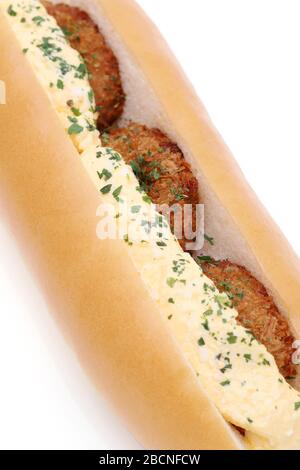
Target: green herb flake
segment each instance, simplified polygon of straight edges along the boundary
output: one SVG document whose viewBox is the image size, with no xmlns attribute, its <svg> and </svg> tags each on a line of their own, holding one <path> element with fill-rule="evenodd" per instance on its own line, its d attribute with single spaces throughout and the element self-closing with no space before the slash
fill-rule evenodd
<svg viewBox="0 0 300 470">
<path fill-rule="evenodd" d="M 208 320 L 207 317 L 204 323 L 202 323 L 202 327 L 203 326 L 205 330 L 209 331 L 209 327 Z"/>
<path fill-rule="evenodd" d="M 88 97 L 91 104 L 93 104 L 94 100 L 94 94 L 93 90 L 90 90 L 88 93 Z"/>
<path fill-rule="evenodd" d="M 220 368 L 220 372 L 224 374 L 228 369 L 232 369 L 232 364 L 226 364 L 221 370 Z"/>
<path fill-rule="evenodd" d="M 83 127 L 76 123 L 73 123 L 68 129 L 68 133 L 69 135 L 78 134 L 82 132 L 83 131 Z"/>
<path fill-rule="evenodd" d="M 107 132 L 103 132 L 101 135 L 101 139 L 104 145 L 107 145 L 110 139 L 109 134 Z"/>
<path fill-rule="evenodd" d="M 210 256 L 206 256 L 202 255 L 204 256 L 197 256 L 197 259 L 200 263 L 205 262 L 214 263 L 213 257 L 212 259 Z"/>
<path fill-rule="evenodd" d="M 113 194 L 113 196 L 116 200 L 117 201 L 118 201 L 119 203 L 120 199 L 119 197 L 122 190 L 122 185 L 120 186 L 114 190 L 112 194 Z"/>
<path fill-rule="evenodd" d="M 78 117 L 82 114 L 81 113 L 79 109 L 74 107 L 72 107 L 71 110 L 74 115 Z"/>
<path fill-rule="evenodd" d="M 127 233 L 123 238 L 126 243 L 130 246 L 134 245 L 133 244 L 129 239 L 129 237 Z"/>
<path fill-rule="evenodd" d="M 46 19 L 41 16 L 36 16 L 32 18 L 32 20 L 37 26 L 41 26 L 41 25 L 45 20 Z"/>
<path fill-rule="evenodd" d="M 103 169 L 101 173 L 98 170 L 97 173 L 100 179 L 102 179 L 102 178 L 106 181 L 107 181 L 112 177 L 112 173 L 107 170 L 108 169 Z"/>
<path fill-rule="evenodd" d="M 103 194 L 108 194 L 111 190 L 112 186 L 113 185 L 109 184 L 105 186 L 100 189 L 100 192 Z"/>
<path fill-rule="evenodd" d="M 204 238 L 209 244 L 213 246 L 214 244 L 214 238 L 209 236 L 210 235 L 204 234 Z"/>
<path fill-rule="evenodd" d="M 235 336 L 232 332 L 228 332 L 230 333 L 227 333 L 227 342 L 230 344 L 235 344 L 237 341 L 237 336 Z"/>
<path fill-rule="evenodd" d="M 143 201 L 149 204 L 153 203 L 152 202 L 151 198 L 149 196 L 145 195 L 144 195 L 142 199 L 143 199 Z"/>
<path fill-rule="evenodd" d="M 131 213 L 136 214 L 140 212 L 141 208 L 141 206 L 139 205 L 134 205 L 136 206 L 132 206 L 131 209 Z"/>
<path fill-rule="evenodd" d="M 169 277 L 166 282 L 167 282 L 167 285 L 171 288 L 173 288 L 176 282 L 176 279 L 172 277 Z"/>
<path fill-rule="evenodd" d="M 220 385 L 224 387 L 225 386 L 229 386 L 231 382 L 229 381 L 231 380 L 227 380 L 220 383 Z"/>
<path fill-rule="evenodd" d="M 203 337 L 199 338 L 198 343 L 199 346 L 204 346 L 205 344 L 205 342 L 203 338 L 201 338 Z"/>
<path fill-rule="evenodd" d="M 86 76 L 87 72 L 87 68 L 85 64 L 83 63 L 81 63 L 77 68 L 76 78 L 82 79 Z"/>
<path fill-rule="evenodd" d="M 247 363 L 250 361 L 251 361 L 252 357 L 251 354 L 244 354 L 244 357 Z"/>
<path fill-rule="evenodd" d="M 71 37 L 69 36 L 73 35 L 73 33 L 69 31 L 66 27 L 63 27 L 61 28 L 63 32 L 66 37 Z"/>
<path fill-rule="evenodd" d="M 8 14 L 11 16 L 17 16 L 17 13 L 14 9 L 13 11 L 13 6 L 11 5 L 10 4 L 7 10 Z"/>
<path fill-rule="evenodd" d="M 265 358 L 264 357 L 262 364 L 266 366 L 271 366 L 270 362 Z"/>
<path fill-rule="evenodd" d="M 209 316 L 213 314 L 213 310 L 211 309 L 206 310 L 203 314 L 205 316 Z"/>
<path fill-rule="evenodd" d="M 60 79 L 58 79 L 57 81 L 57 85 L 56 83 L 58 89 L 62 89 L 60 90 L 64 89 L 64 82 Z"/>
</svg>

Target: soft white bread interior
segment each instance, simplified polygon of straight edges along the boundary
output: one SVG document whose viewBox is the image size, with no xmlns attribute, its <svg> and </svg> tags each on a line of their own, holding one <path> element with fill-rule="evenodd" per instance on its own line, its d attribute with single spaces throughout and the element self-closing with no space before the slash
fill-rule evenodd
<svg viewBox="0 0 300 470">
<path fill-rule="evenodd" d="M 40 281 L 55 307 L 57 316 L 75 345 L 80 359 L 97 383 L 101 383 L 145 446 L 160 448 L 239 448 L 241 444 L 236 434 L 225 422 L 208 399 L 170 337 L 161 319 L 155 303 L 151 300 L 120 241 L 99 242 L 95 236 L 96 224 L 97 193 L 84 172 L 76 152 L 69 141 L 36 78 L 27 63 L 5 20 L 1 16 L 0 25 L 2 42 L 0 72 L 8 87 L 8 104 L 0 109 L 1 153 L 1 203 L 37 269 Z M 158 32 L 134 3 L 126 0 L 67 2 L 83 7 L 100 26 L 118 57 L 128 98 L 124 119 L 131 119 L 161 128 L 179 144 L 199 177 L 201 194 L 206 207 L 207 230 L 218 241 L 212 254 L 242 263 L 264 282 L 291 323 L 296 334 L 300 327 L 298 308 L 300 297 L 300 274 L 298 260 L 279 230 L 270 219 L 248 186 L 226 147 L 211 124 L 207 114 L 177 65 Z"/>
</svg>

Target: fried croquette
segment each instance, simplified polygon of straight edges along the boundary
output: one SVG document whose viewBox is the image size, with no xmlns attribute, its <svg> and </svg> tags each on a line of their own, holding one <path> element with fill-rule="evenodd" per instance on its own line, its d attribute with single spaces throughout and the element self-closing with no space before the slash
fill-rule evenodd
<svg viewBox="0 0 300 470">
<path fill-rule="evenodd" d="M 42 2 L 50 15 L 54 17 L 63 31 L 71 46 L 80 53 L 85 62 L 89 76 L 90 83 L 95 95 L 96 105 L 96 109 L 99 113 L 97 124 L 100 131 L 113 124 L 121 115 L 123 111 L 125 99 L 125 95 L 122 86 L 118 62 L 114 54 L 96 25 L 86 13 L 77 8 L 62 4 L 53 4 L 47 1 Z"/>
<path fill-rule="evenodd" d="M 295 340 L 291 332 L 287 321 L 280 313 L 275 305 L 273 300 L 261 283 L 243 267 L 226 260 L 226 261 L 201 262 L 201 266 L 205 275 L 213 281 L 218 289 L 222 292 L 226 292 L 238 312 L 238 323 L 250 330 L 258 341 L 265 345 L 268 350 L 274 357 L 280 371 L 285 378 L 293 378 L 296 374 L 296 369 L 292 362 L 292 356 L 295 351 L 292 346 Z"/>
<path fill-rule="evenodd" d="M 199 202 L 198 184 L 197 180 L 193 175 L 189 164 L 186 162 L 182 153 L 178 146 L 174 143 L 164 134 L 159 129 L 146 127 L 132 122 L 128 127 L 111 129 L 102 134 L 102 144 L 119 152 L 127 163 L 130 164 L 142 187 L 154 204 L 161 205 L 165 204 L 171 207 L 176 204 L 183 208 L 184 204 L 190 204 L 192 219 L 191 229 L 195 229 L 196 223 L 196 206 Z M 183 236 L 179 241 L 183 249 L 187 242 L 193 241 Z M 170 223 L 172 230 L 174 227 L 174 218 L 171 213 Z"/>
</svg>

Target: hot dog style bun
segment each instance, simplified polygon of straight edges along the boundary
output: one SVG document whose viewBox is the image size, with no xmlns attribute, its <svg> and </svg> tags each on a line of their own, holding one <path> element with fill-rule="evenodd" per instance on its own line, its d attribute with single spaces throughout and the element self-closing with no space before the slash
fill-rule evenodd
<svg viewBox="0 0 300 470">
<path fill-rule="evenodd" d="M 296 368 L 291 359 L 293 340 L 299 338 L 300 271 L 298 259 L 280 231 L 265 211 L 249 187 L 227 148 L 212 125 L 206 112 L 157 30 L 134 2 L 128 0 L 66 1 L 62 3 L 85 11 L 67 28 L 60 29 L 58 11 L 36 0 L 5 1 L 1 3 L 0 29 L 1 33 L 0 77 L 7 86 L 7 105 L 0 107 L 1 199 L 2 207 L 17 234 L 60 323 L 77 352 L 79 359 L 95 382 L 114 403 L 136 436 L 147 448 L 176 449 L 300 449 L 300 398 Z M 193 204 L 204 202 L 206 242 L 196 261 L 188 251 L 185 242 L 178 243 L 161 214 L 155 213 L 154 221 L 145 215 L 149 204 L 163 194 L 162 178 L 172 182 L 165 196 L 181 200 L 188 196 Z M 119 239 L 99 240 L 96 235 L 96 210 L 100 203 L 109 202 L 119 210 L 125 200 L 138 224 L 154 231 L 154 243 L 146 243 L 138 233 Z M 77 29 L 80 44 L 80 27 L 89 28 L 85 14 L 99 29 L 106 42 L 83 61 L 89 45 L 82 51 L 71 38 Z M 128 148 L 115 139 L 119 136 L 133 140 L 131 152 L 138 148 L 143 160 L 127 156 Z M 107 58 L 109 71 L 103 75 L 105 67 L 96 57 L 103 49 Z M 178 169 L 184 167 L 184 179 L 175 178 L 170 161 Z M 113 87 L 105 81 L 114 63 Z M 144 150 L 145 140 L 151 139 L 151 155 Z M 153 152 L 163 157 L 153 159 Z"/>
</svg>

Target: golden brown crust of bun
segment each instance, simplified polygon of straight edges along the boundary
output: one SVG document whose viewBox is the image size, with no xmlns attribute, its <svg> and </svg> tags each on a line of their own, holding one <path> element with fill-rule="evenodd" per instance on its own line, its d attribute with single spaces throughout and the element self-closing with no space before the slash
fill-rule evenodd
<svg viewBox="0 0 300 470">
<path fill-rule="evenodd" d="M 77 153 L 66 136 L 54 111 L 32 72 L 4 18 L 0 16 L 1 45 L 0 58 L 0 78 L 7 83 L 7 105 L 0 107 L 0 147 L 1 163 L 0 172 L 1 204 L 36 273 L 57 318 L 74 347 L 82 364 L 96 383 L 114 403 L 135 435 L 147 448 L 168 449 L 231 449 L 242 448 L 238 438 L 225 422 L 203 391 L 167 331 L 156 305 L 150 298 L 120 241 L 99 241 L 96 237 L 98 195 L 84 171 Z M 132 0 L 93 0 L 100 5 L 124 43 L 142 68 L 177 132 L 181 134 L 198 158 L 203 171 L 217 195 L 236 222 L 281 301 L 294 326 L 300 331 L 300 317 L 298 311 L 300 300 L 300 273 L 298 260 L 281 233 L 264 210 L 246 183 L 231 155 L 211 123 L 206 112 L 156 29 Z M 278 254 L 276 266 L 273 262 L 274 251 Z M 172 88 L 176 82 L 176 97 Z"/>
<path fill-rule="evenodd" d="M 121 241 L 99 241 L 96 236 L 98 194 L 88 177 L 71 142 L 66 136 L 57 117 L 21 51 L 4 18 L 0 15 L 1 47 L 0 58 L 0 76 L 7 84 L 7 104 L 0 107 L 0 156 L 1 213 L 6 215 L 16 236 L 21 244 L 56 317 L 76 351 L 81 363 L 104 394 L 111 399 L 135 435 L 147 448 L 166 449 L 211 449 L 216 448 L 233 449 L 239 447 L 239 441 L 201 389 L 193 373 L 184 360 L 168 333 L 155 304 L 150 298 Z"/>
</svg>

